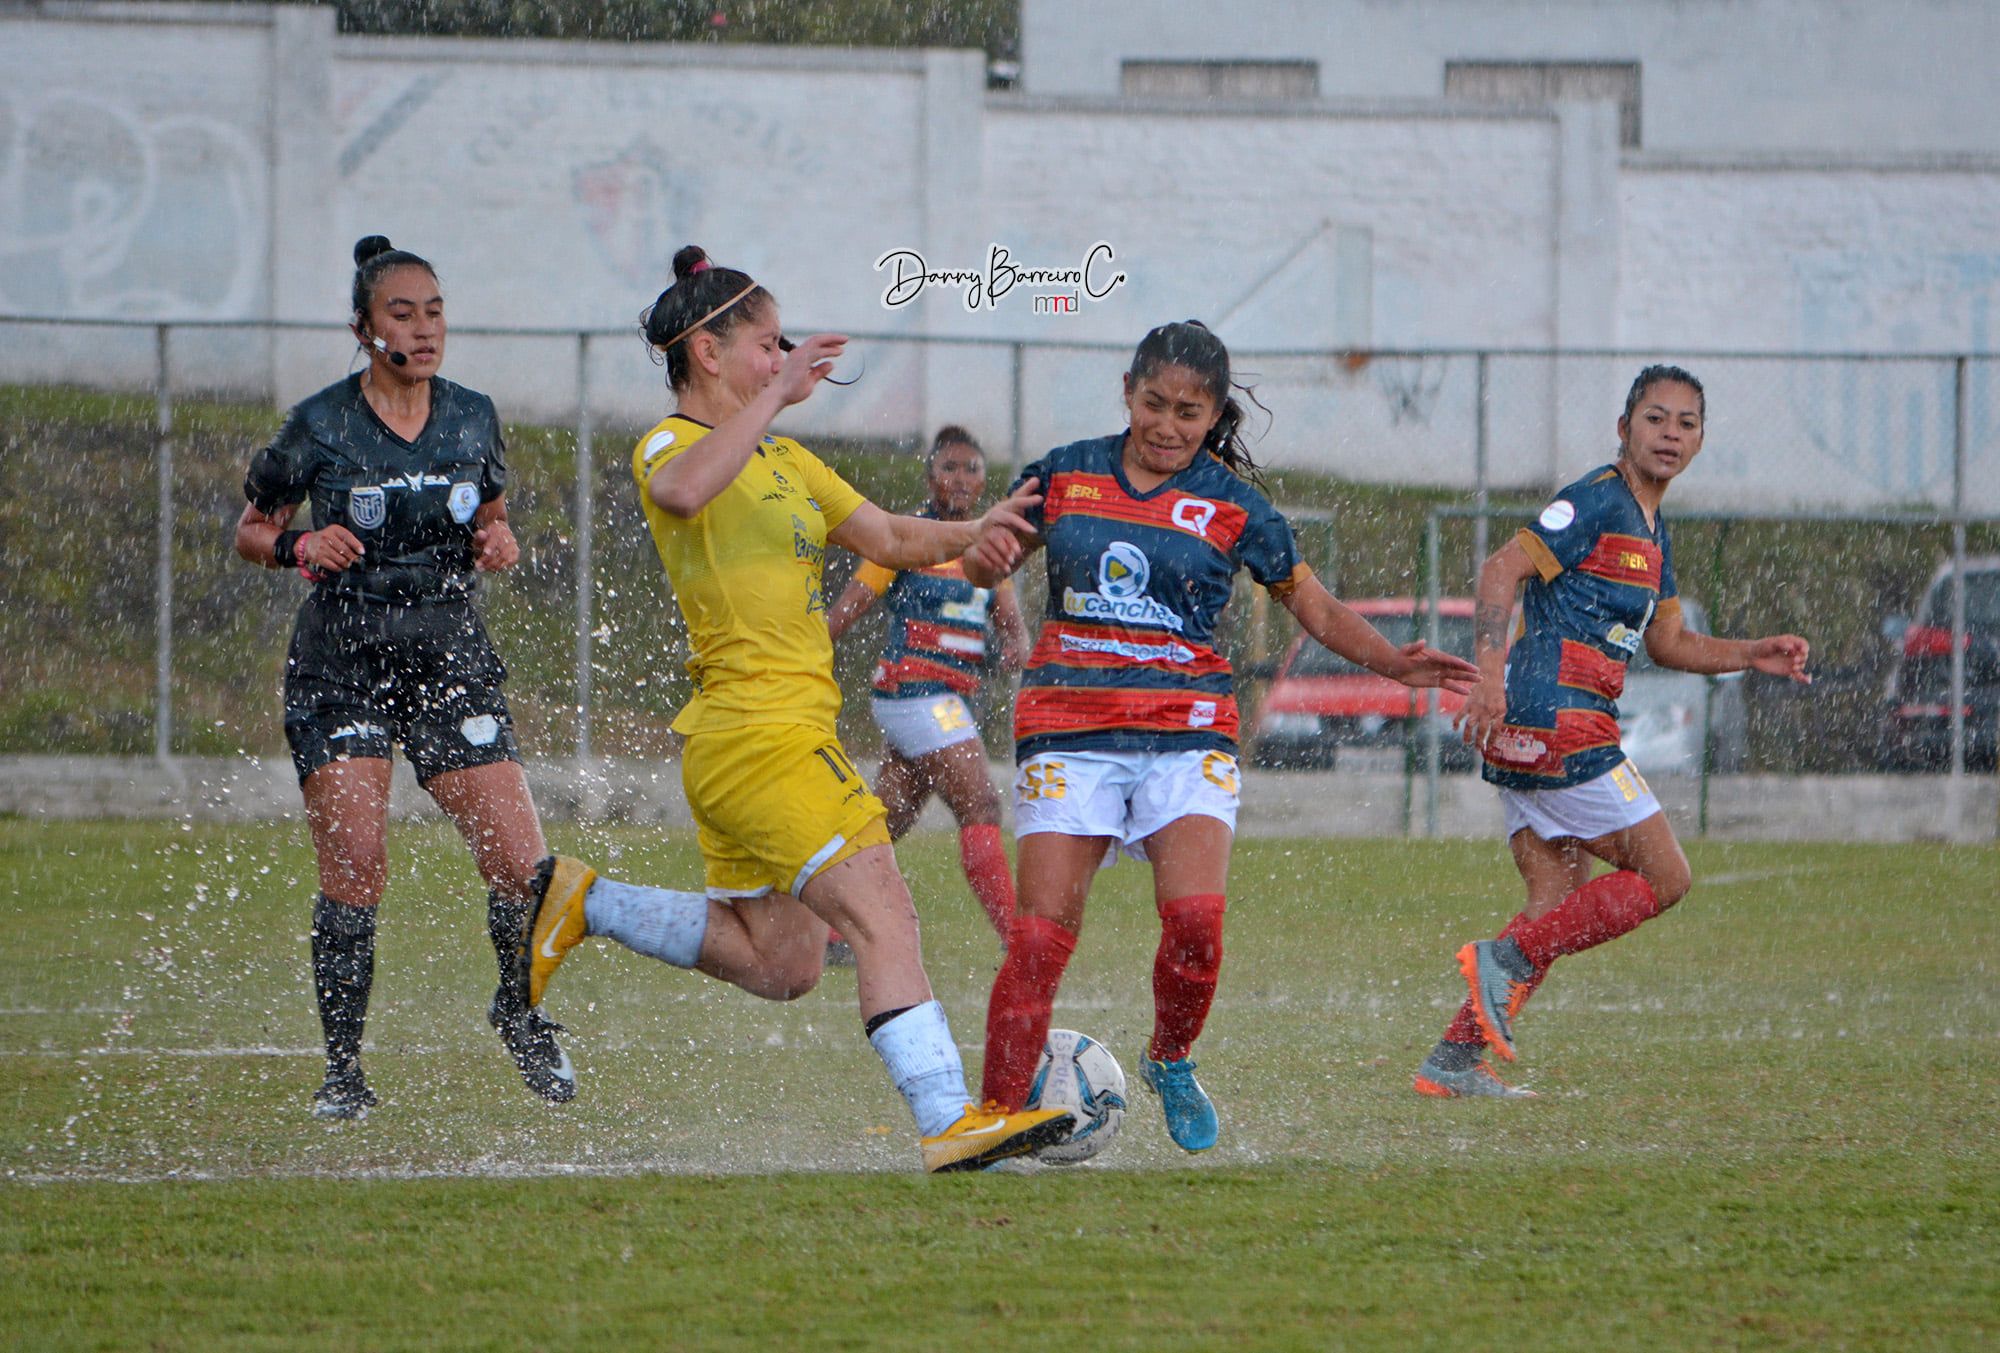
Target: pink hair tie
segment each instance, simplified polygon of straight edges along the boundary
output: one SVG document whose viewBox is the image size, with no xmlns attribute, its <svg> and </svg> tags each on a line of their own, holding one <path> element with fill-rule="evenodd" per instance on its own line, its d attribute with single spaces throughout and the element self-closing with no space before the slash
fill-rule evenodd
<svg viewBox="0 0 2000 1353">
<path fill-rule="evenodd" d="M 712 265 L 709 260 L 704 259 L 692 265 L 689 269 L 689 275 L 693 276 L 709 269 Z"/>
</svg>

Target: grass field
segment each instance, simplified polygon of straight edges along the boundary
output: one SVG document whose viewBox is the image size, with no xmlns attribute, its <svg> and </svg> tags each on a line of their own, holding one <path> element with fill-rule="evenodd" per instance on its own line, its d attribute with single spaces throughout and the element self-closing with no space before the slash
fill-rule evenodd
<svg viewBox="0 0 2000 1353">
<path fill-rule="evenodd" d="M 318 1036 L 303 966 L 310 859 L 297 824 L 255 831 L 174 824 L 42 824 L 0 820 L 0 1342 L 23 1348 L 953 1348 L 967 1345 L 1234 1348 L 1991 1347 L 2000 1336 L 2000 1022 L 1993 999 L 2000 853 L 1991 848 L 1694 846 L 1698 888 L 1676 912 L 1613 947 L 1565 961 L 1523 1021 L 1521 1078 L 1542 1092 L 1533 1103 L 1436 1103 L 1412 1095 L 1408 1075 L 1456 1002 L 1450 949 L 1495 928 L 1516 903 L 1509 871 L 1493 843 L 1239 842 L 1222 995 L 1198 1054 L 1225 1122 L 1222 1146 L 1196 1159 L 1172 1148 L 1146 1095 L 1098 1164 L 1025 1176 L 921 1177 L 906 1115 L 857 1030 L 851 971 L 780 1007 L 594 944 L 570 960 L 551 995 L 582 1078 L 574 1104 L 550 1110 L 525 1093 L 481 1017 L 493 977 L 480 892 L 462 849 L 434 825 L 397 828 L 366 1063 L 385 1104 L 357 1125 L 311 1122 Z M 1106 1040 L 1131 1069 L 1148 1026 L 1151 923 L 1143 872 L 1127 864 L 1102 877 L 1057 1019 Z M 930 970 L 973 1069 L 996 950 L 942 835 L 900 849 L 925 915 Z M 554 835 L 629 878 L 693 881 L 697 859 L 688 838 L 572 827 Z"/>
</svg>

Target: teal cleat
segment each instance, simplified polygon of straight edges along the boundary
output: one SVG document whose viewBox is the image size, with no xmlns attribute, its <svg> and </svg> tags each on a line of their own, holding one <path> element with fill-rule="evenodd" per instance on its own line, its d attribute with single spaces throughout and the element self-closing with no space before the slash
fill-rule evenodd
<svg viewBox="0 0 2000 1353">
<path fill-rule="evenodd" d="M 1457 964 L 1468 986 L 1471 1003 L 1481 1032 L 1489 1046 L 1507 1062 L 1517 1059 L 1511 1023 L 1529 993 L 1532 970 L 1511 939 L 1479 941 L 1467 944 L 1458 951 Z"/>
<path fill-rule="evenodd" d="M 1169 1133 L 1175 1143 L 1190 1153 L 1215 1147 L 1219 1133 L 1219 1123 L 1213 1103 L 1194 1077 L 1196 1065 L 1192 1060 L 1159 1061 L 1147 1056 L 1142 1059 L 1142 1078 L 1147 1087 L 1160 1097 Z"/>
<path fill-rule="evenodd" d="M 1508 1085 L 1482 1060 L 1467 1069 L 1448 1070 L 1438 1064 L 1434 1056 L 1426 1059 L 1416 1072 L 1413 1087 L 1418 1094 L 1441 1098 L 1472 1097 L 1493 1097 L 1507 1099 L 1537 1098 L 1534 1090 Z"/>
</svg>

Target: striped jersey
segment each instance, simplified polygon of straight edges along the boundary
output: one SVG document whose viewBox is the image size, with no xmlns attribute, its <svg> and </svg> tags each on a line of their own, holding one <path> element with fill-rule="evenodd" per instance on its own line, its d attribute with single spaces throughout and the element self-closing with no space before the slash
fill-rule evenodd
<svg viewBox="0 0 2000 1353">
<path fill-rule="evenodd" d="M 888 640 L 874 670 L 873 689 L 878 696 L 891 699 L 926 697 L 948 693 L 969 694 L 977 689 L 990 642 L 993 607 L 1000 588 L 1012 587 L 1006 580 L 995 589 L 979 588 L 965 578 L 960 560 L 919 569 L 893 570 L 865 560 L 856 570 L 855 579 L 882 598 L 889 617 Z"/>
<path fill-rule="evenodd" d="M 1617 715 L 1628 662 L 1641 646 L 1645 629 L 1657 614 L 1679 607 L 1667 523 L 1660 512 L 1651 527 L 1615 464 L 1598 468 L 1565 488 L 1516 538 L 1536 565 L 1538 576 L 1526 583 L 1522 632 L 1510 649 L 1506 673 L 1507 722 L 1487 749 L 1483 775 L 1490 783 L 1514 789 L 1562 788 L 1597 778 L 1623 761 Z"/>
<path fill-rule="evenodd" d="M 1047 543 L 1047 612 L 1021 682 L 1014 729 L 1019 760 L 1052 749 L 1235 750 L 1239 722 L 1230 664 L 1213 646 L 1215 627 L 1240 568 L 1266 586 L 1290 587 L 1300 567 L 1289 524 L 1260 491 L 1204 451 L 1187 467 L 1150 492 L 1135 492 L 1123 473 L 1123 433 L 1059 447 L 1022 472 L 1040 480 L 1044 501 L 1026 515 Z"/>
</svg>

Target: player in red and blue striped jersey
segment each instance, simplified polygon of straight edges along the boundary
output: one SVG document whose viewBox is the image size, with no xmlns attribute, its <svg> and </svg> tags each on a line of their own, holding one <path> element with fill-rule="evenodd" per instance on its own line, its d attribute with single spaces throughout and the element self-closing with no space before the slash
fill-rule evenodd
<svg viewBox="0 0 2000 1353">
<path fill-rule="evenodd" d="M 1025 469 L 1023 482 L 1044 489 L 1024 544 L 1047 549 L 1048 611 L 1024 676 L 1016 710 L 1018 911 L 989 1005 L 983 1095 L 993 1104 L 1021 1106 L 1046 1037 L 1054 994 L 1076 943 L 1093 874 L 1119 849 L 1150 862 L 1162 934 L 1153 969 L 1156 1020 L 1140 1073 L 1161 1098 L 1172 1140 L 1191 1152 L 1215 1145 L 1219 1122 L 1189 1055 L 1213 1001 L 1221 958 L 1226 879 L 1238 801 L 1237 712 L 1229 663 L 1212 646 L 1216 625 L 1240 569 L 1269 590 L 1317 641 L 1361 666 L 1413 686 L 1467 690 L 1478 669 L 1418 642 L 1399 648 L 1335 599 L 1298 559 L 1289 526 L 1253 481 L 1256 470 L 1241 441 L 1242 409 L 1233 397 L 1227 350 L 1205 326 L 1191 322 L 1156 327 L 1141 341 L 1123 383 L 1129 430 L 1059 448 Z M 967 578 L 990 586 L 1011 569 L 998 548 L 983 541 L 964 558 Z"/>
<path fill-rule="evenodd" d="M 933 793 L 942 797 L 958 822 L 961 863 L 970 886 L 1004 942 L 1015 910 L 1015 889 L 1000 831 L 1000 803 L 989 776 L 984 743 L 966 698 L 977 692 L 997 636 L 1001 669 L 1017 670 L 1027 653 L 1026 633 L 1011 580 L 986 589 L 966 580 L 960 560 L 897 572 L 865 561 L 828 615 L 829 631 L 836 641 L 880 599 L 889 613 L 889 635 L 873 675 L 873 714 L 885 737 L 885 757 L 873 787 L 888 810 L 887 826 L 893 841 L 906 834 Z M 953 521 L 971 520 L 986 487 L 986 461 L 978 442 L 963 428 L 952 424 L 938 431 L 925 466 L 931 501 L 918 515 Z"/>
<path fill-rule="evenodd" d="M 1674 580 L 1671 543 L 1660 505 L 1667 487 L 1692 461 L 1704 440 L 1705 396 L 1699 381 L 1680 367 L 1652 366 L 1638 374 L 1619 420 L 1620 456 L 1563 489 L 1535 520 L 1484 562 L 1478 588 L 1474 648 L 1483 675 L 1459 717 L 1465 738 L 1484 754 L 1484 777 L 1500 788 L 1511 852 L 1527 887 L 1528 903 L 1495 940 L 1465 945 L 1457 957 L 1471 994 L 1450 1027 L 1415 1075 L 1414 1089 L 1436 1097 L 1525 1097 L 1529 1092 L 1505 1085 L 1482 1058 L 1487 1046 L 1513 1060 L 1512 1022 L 1556 958 L 1613 940 L 1675 904 L 1692 885 L 1689 867 L 1660 805 L 1620 746 L 1617 706 L 1628 660 L 1642 644 L 1661 667 L 1712 674 L 1752 669 L 1806 683 L 1807 641 L 1789 633 L 1752 640 L 1719 640 L 1685 628 Z M 1508 652 L 1505 631 L 1517 588 L 1527 582 L 1521 635 Z M 1609 862 L 1613 871 L 1592 880 L 1592 858 Z"/>
</svg>

